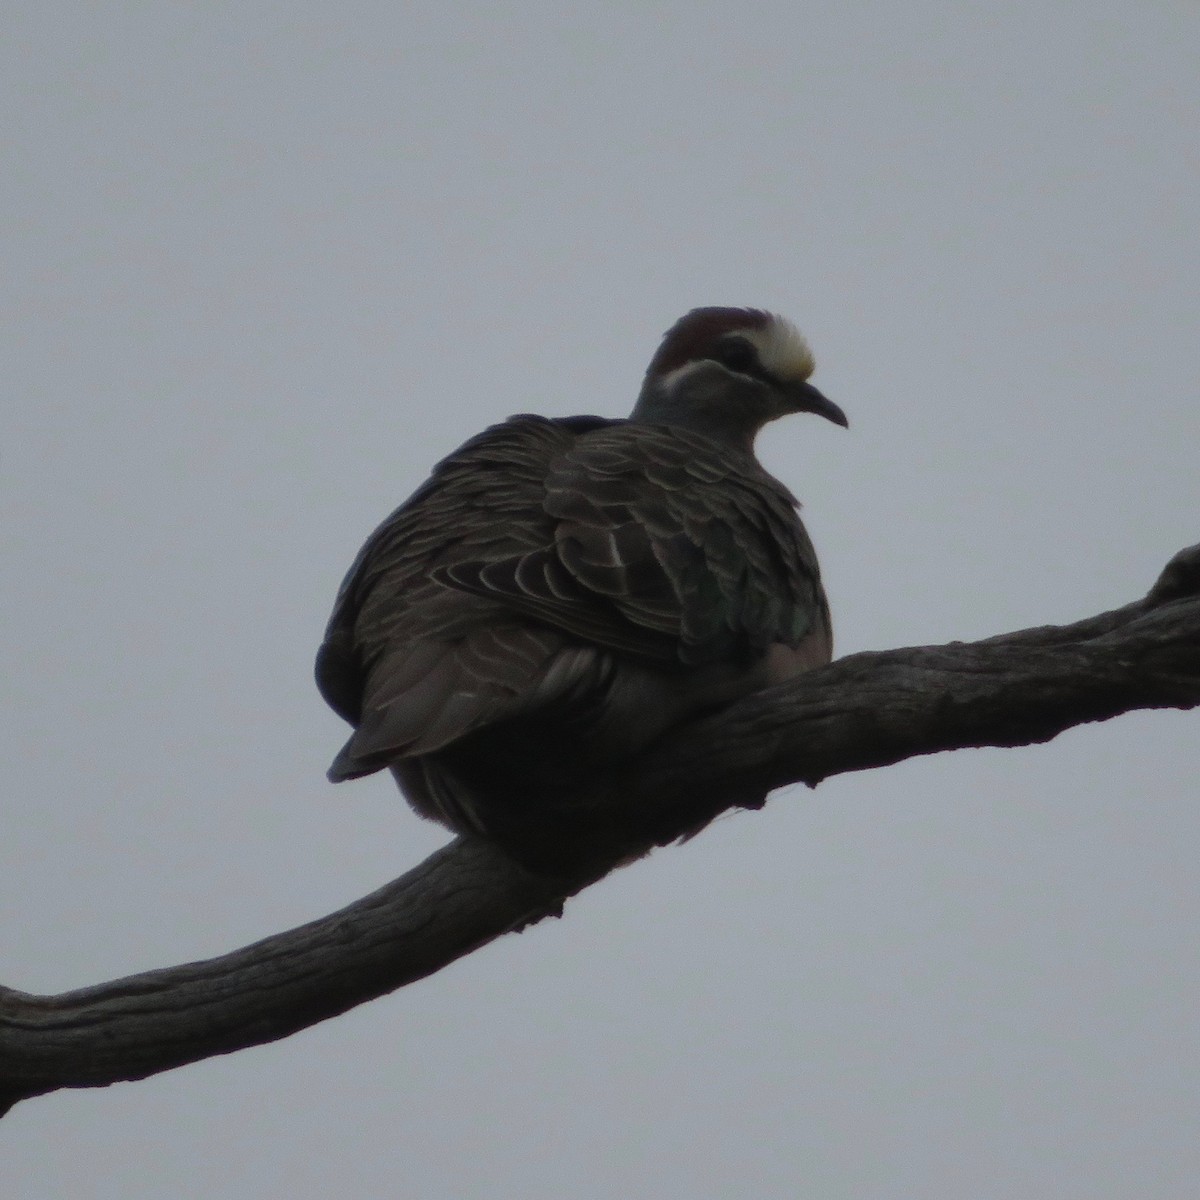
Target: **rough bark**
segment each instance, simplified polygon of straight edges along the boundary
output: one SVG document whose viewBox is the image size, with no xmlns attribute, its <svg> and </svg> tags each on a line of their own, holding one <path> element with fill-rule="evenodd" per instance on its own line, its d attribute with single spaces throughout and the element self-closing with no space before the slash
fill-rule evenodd
<svg viewBox="0 0 1200 1200">
<path fill-rule="evenodd" d="M 758 805 L 769 790 L 790 782 L 814 784 L 832 775 L 887 765 L 909 757 L 965 747 L 1025 745 L 1048 740 L 1067 728 L 1138 709 L 1200 706 L 1200 545 L 1176 555 L 1145 599 L 1071 625 L 1032 629 L 975 642 L 856 654 L 681 729 L 587 801 L 611 815 L 612 836 L 600 852 L 553 875 L 531 872 L 494 845 L 459 837 L 401 878 L 334 914 L 215 959 L 150 972 L 54 996 L 38 996 L 0 987 L 0 1113 L 18 1100 L 66 1087 L 89 1087 L 142 1078 L 183 1064 L 280 1038 L 431 973 L 506 932 L 561 911 L 563 900 L 655 845 L 677 838 L 729 807 Z"/>
</svg>

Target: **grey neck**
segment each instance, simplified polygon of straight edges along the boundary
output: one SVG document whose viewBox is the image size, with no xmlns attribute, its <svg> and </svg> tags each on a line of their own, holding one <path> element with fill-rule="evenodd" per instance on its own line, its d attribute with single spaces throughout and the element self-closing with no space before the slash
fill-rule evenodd
<svg viewBox="0 0 1200 1200">
<path fill-rule="evenodd" d="M 719 377 L 697 372 L 668 390 L 659 379 L 647 379 L 629 419 L 635 423 L 662 424 L 686 429 L 748 455 L 753 455 L 756 435 L 769 418 L 764 414 L 761 394 L 756 389 L 731 387 L 729 377 L 723 374 Z"/>
</svg>

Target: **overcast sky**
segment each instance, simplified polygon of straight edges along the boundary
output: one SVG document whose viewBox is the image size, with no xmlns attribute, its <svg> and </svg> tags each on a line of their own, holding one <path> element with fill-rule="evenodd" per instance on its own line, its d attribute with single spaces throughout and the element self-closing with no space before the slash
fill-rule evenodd
<svg viewBox="0 0 1200 1200">
<path fill-rule="evenodd" d="M 468 434 L 515 411 L 626 413 L 661 331 L 694 304 L 747 304 L 781 310 L 807 331 L 819 361 L 815 382 L 849 412 L 851 430 L 797 417 L 763 435 L 762 458 L 803 500 L 834 608 L 839 652 L 972 638 L 1080 617 L 1133 600 L 1178 548 L 1199 540 L 1200 8 L 1180 3 L 320 4 L 10 4 L 0 64 L 4 249 L 0 448 L 0 674 L 5 814 L 0 850 L 0 983 L 47 993 L 219 953 L 338 908 L 416 864 L 446 836 L 412 814 L 383 776 L 333 789 L 322 774 L 346 733 L 311 685 L 311 661 L 339 580 L 368 531 Z M 284 1041 L 132 1084 L 27 1101 L 0 1123 L 0 1194 L 8 1200 L 479 1198 L 1138 1200 L 1194 1197 L 1200 1172 L 1199 717 L 1153 712 L 1070 732 L 1045 748 L 948 754 L 794 790 L 603 881 L 553 921 L 490 946 L 428 980 Z"/>
</svg>

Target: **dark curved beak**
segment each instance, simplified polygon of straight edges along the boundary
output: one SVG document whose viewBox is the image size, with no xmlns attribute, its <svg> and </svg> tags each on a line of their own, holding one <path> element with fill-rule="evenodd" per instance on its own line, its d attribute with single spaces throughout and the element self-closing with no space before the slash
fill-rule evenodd
<svg viewBox="0 0 1200 1200">
<path fill-rule="evenodd" d="M 797 412 L 810 412 L 819 415 L 844 428 L 848 428 L 848 420 L 842 409 L 812 385 L 806 382 L 792 385 L 789 391 Z"/>
</svg>

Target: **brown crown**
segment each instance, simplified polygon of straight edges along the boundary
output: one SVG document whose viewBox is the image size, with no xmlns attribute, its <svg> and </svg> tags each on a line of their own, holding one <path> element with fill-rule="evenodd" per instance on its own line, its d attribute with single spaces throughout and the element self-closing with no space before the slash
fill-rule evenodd
<svg viewBox="0 0 1200 1200">
<path fill-rule="evenodd" d="M 703 358 L 715 342 L 721 337 L 737 330 L 765 328 L 772 319 L 772 314 L 758 309 L 722 307 L 700 307 L 692 310 L 675 323 L 665 334 L 647 369 L 647 375 L 664 375 L 689 362 Z"/>
</svg>

